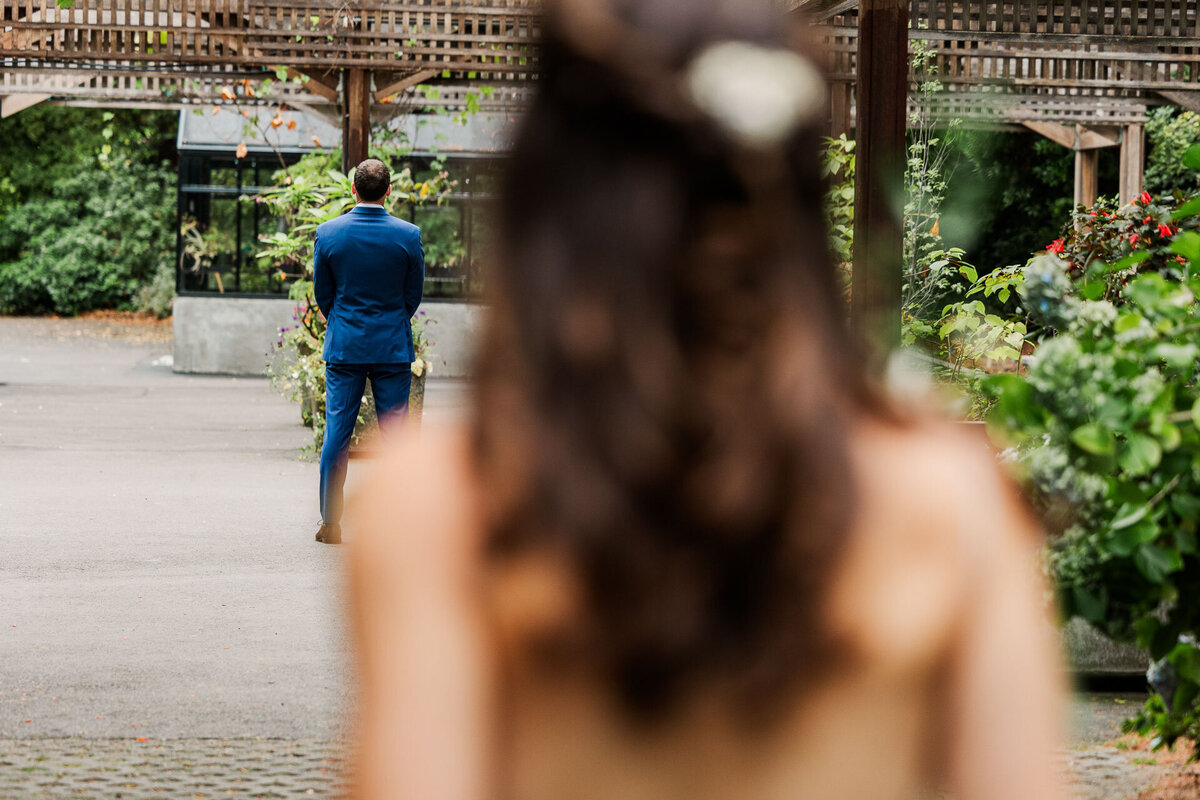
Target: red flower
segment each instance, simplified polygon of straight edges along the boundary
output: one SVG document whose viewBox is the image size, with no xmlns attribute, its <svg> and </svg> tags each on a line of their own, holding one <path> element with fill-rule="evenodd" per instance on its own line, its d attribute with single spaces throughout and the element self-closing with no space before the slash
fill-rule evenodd
<svg viewBox="0 0 1200 800">
<path fill-rule="evenodd" d="M 1143 224 L 1147 224 L 1151 222 L 1152 220 L 1152 216 L 1146 216 L 1143 220 Z"/>
<path fill-rule="evenodd" d="M 1058 238 L 1046 247 L 1047 251 L 1058 254 L 1063 252 L 1065 243 L 1063 238 Z"/>
<path fill-rule="evenodd" d="M 1140 197 L 1142 204 L 1149 204 L 1152 200 L 1151 196 L 1147 191 L 1143 191 Z"/>
<path fill-rule="evenodd" d="M 1136 234 L 1131 234 L 1129 237 L 1129 242 L 1132 247 L 1137 247 L 1138 237 Z"/>
<path fill-rule="evenodd" d="M 1159 224 L 1157 229 L 1160 236 L 1165 237 L 1163 238 L 1173 235 L 1173 229 L 1168 225 L 1164 223 Z"/>
</svg>

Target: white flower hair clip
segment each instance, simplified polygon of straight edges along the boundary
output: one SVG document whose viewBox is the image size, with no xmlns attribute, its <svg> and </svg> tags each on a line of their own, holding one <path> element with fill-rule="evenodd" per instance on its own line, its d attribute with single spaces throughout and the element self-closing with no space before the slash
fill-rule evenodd
<svg viewBox="0 0 1200 800">
<path fill-rule="evenodd" d="M 686 72 L 686 86 L 695 105 L 743 145 L 759 148 L 766 148 L 777 144 L 793 132 L 799 124 L 815 115 L 824 105 L 826 91 L 823 77 L 809 60 L 790 50 L 757 46 L 746 42 L 728 41 L 709 46 L 693 59 Z"/>
</svg>

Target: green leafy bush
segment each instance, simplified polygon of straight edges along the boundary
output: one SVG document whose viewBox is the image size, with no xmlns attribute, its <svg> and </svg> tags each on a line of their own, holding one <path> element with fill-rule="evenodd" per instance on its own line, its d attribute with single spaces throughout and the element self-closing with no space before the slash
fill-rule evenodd
<svg viewBox="0 0 1200 800">
<path fill-rule="evenodd" d="M 1076 207 L 1061 236 L 1045 248 L 1065 260 L 1070 277 L 1078 279 L 1093 273 L 1093 278 L 1080 286 L 1079 291 L 1085 298 L 1116 297 L 1133 276 L 1150 272 L 1160 273 L 1174 280 L 1183 279 L 1187 268 L 1187 260 L 1177 252 L 1176 237 L 1180 232 L 1200 230 L 1200 199 L 1180 204 L 1177 197 L 1155 197 L 1145 191 L 1134 202 L 1119 207 L 1113 199 L 1101 199 L 1091 208 Z M 1095 265 L 1126 264 L 1125 269 L 1096 272 Z"/>
<path fill-rule="evenodd" d="M 150 280 L 161 263 L 171 261 L 175 245 L 174 222 L 174 173 L 167 168 L 134 163 L 111 167 L 98 165 L 83 169 L 55 183 L 48 198 L 19 204 L 0 222 L 0 313 L 54 313 L 72 315 L 98 308 L 132 309 L 141 286 Z"/>
<path fill-rule="evenodd" d="M 1041 333 L 1035 354 L 1027 359 L 1028 373 L 989 376 L 981 387 L 992 403 L 988 422 L 994 433 L 1012 447 L 1006 453 L 1022 470 L 1034 499 L 1054 532 L 1048 560 L 1066 614 L 1081 616 L 1115 639 L 1135 641 L 1158 659 L 1159 691 L 1129 728 L 1157 733 L 1162 744 L 1200 735 L 1200 653 L 1194 637 L 1200 626 L 1200 546 L 1200 343 L 1200 233 L 1177 226 L 1194 228 L 1195 204 L 1188 203 L 1168 215 L 1168 229 L 1147 237 L 1147 202 L 1145 197 L 1130 208 L 1092 216 L 1026 267 L 1018 289 L 1022 305 Z M 1153 219 L 1168 213 L 1161 207 L 1148 213 Z"/>
<path fill-rule="evenodd" d="M 843 133 L 839 138 L 826 138 L 823 159 L 823 176 L 831 182 L 825 198 L 826 221 L 829 230 L 831 250 L 836 261 L 842 270 L 848 274 L 852 255 L 854 215 L 855 175 L 855 141 L 848 139 Z"/>
<path fill-rule="evenodd" d="M 173 264 L 167 260 L 163 260 L 159 264 L 149 283 L 142 286 L 139 291 L 136 303 L 138 311 L 148 313 L 160 319 L 170 316 L 172 312 L 175 293 L 175 284 L 176 276 Z"/>
<path fill-rule="evenodd" d="M 1148 148 L 1144 181 L 1146 189 L 1153 193 L 1168 193 L 1176 191 L 1194 193 L 1200 189 L 1196 171 L 1183 163 L 1179 156 L 1192 145 L 1200 141 L 1200 114 L 1169 106 L 1162 106 L 1148 111 L 1145 129 Z"/>
</svg>

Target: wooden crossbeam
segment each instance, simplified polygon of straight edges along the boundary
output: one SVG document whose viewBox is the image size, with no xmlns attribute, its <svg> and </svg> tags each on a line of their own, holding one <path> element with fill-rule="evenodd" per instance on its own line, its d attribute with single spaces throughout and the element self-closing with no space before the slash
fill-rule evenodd
<svg viewBox="0 0 1200 800">
<path fill-rule="evenodd" d="M 300 79 L 305 87 L 314 94 L 322 97 L 332 103 L 336 103 L 340 100 L 336 81 L 332 86 L 324 75 L 319 76 L 314 70 L 304 70 L 288 68 L 286 72 L 287 76 L 292 79 Z"/>
<path fill-rule="evenodd" d="M 51 95 L 23 94 L 0 96 L 0 119 L 10 117 L 23 110 L 51 99 Z"/>
<path fill-rule="evenodd" d="M 1058 122 L 1038 121 L 1029 120 L 1022 123 L 1025 127 L 1046 137 L 1067 148 L 1075 151 L 1099 149 L 1121 145 L 1122 131 L 1118 126 L 1100 126 L 1090 127 L 1082 125 L 1069 126 Z"/>
<path fill-rule="evenodd" d="M 1172 104 L 1177 105 L 1185 109 L 1195 112 L 1200 113 L 1200 90 L 1183 91 L 1159 90 L 1159 94 Z"/>
<path fill-rule="evenodd" d="M 397 94 L 407 89 L 427 81 L 441 74 L 441 70 L 433 69 L 429 70 L 422 70 L 393 81 L 378 89 L 373 93 L 373 98 L 378 101 Z"/>
</svg>

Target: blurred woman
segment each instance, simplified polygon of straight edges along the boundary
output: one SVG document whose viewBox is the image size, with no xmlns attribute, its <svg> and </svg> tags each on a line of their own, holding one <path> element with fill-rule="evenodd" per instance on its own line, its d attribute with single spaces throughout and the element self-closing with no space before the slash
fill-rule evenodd
<svg viewBox="0 0 1200 800">
<path fill-rule="evenodd" d="M 511 155 L 501 211 L 502 252 L 491 278 L 492 304 L 478 364 L 474 413 L 464 430 L 428 431 L 397 442 L 352 509 L 351 586 L 361 694 L 353 781 L 355 798 L 566 800 L 703 798 L 914 798 L 942 788 L 961 800 L 1057 798 L 1058 668 L 1037 575 L 1037 530 L 996 469 L 985 445 L 946 426 L 905 416 L 869 388 L 846 330 L 839 282 L 826 252 L 819 134 L 824 85 L 791 26 L 765 1 L 563 0 L 547 8 L 540 89 Z"/>
</svg>

